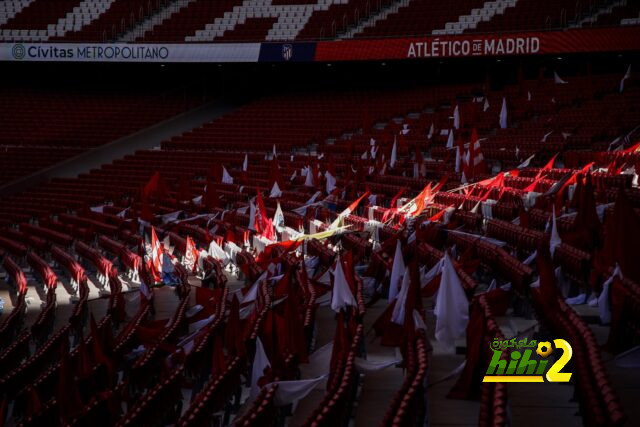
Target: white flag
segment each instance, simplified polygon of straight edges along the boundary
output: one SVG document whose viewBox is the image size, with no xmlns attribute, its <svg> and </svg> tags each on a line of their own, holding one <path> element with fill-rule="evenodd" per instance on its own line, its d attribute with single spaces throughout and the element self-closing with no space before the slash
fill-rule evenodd
<svg viewBox="0 0 640 427">
<path fill-rule="evenodd" d="M 556 249 L 562 242 L 558 232 L 557 225 L 555 210 L 555 205 L 553 205 L 552 210 L 552 226 L 550 242 L 550 252 L 552 257 L 553 257 Z"/>
<path fill-rule="evenodd" d="M 446 148 L 451 149 L 454 147 L 454 134 L 453 130 L 449 130 L 447 144 L 446 143 Z"/>
<path fill-rule="evenodd" d="M 518 169 L 522 169 L 528 167 L 530 163 L 530 162 L 535 156 L 535 154 L 533 154 L 518 166 L 517 167 Z"/>
<path fill-rule="evenodd" d="M 282 192 L 279 187 L 277 181 L 275 181 L 270 193 L 269 197 L 272 198 L 278 198 L 282 196 Z"/>
<path fill-rule="evenodd" d="M 627 70 L 620 82 L 620 90 L 619 88 L 620 93 L 622 93 L 624 89 L 624 82 L 631 77 L 631 65 L 629 65 Z"/>
<path fill-rule="evenodd" d="M 404 274 L 400 291 L 396 297 L 396 302 L 391 318 L 392 322 L 400 325 L 404 325 L 405 315 L 405 306 L 410 284 L 410 274 L 408 266 L 404 269 Z"/>
<path fill-rule="evenodd" d="M 245 171 L 245 173 L 248 169 L 248 156 L 246 153 L 245 156 L 243 163 L 243 171 Z"/>
<path fill-rule="evenodd" d="M 405 265 L 402 253 L 402 249 L 400 240 L 398 240 L 396 246 L 389 286 L 388 299 L 388 303 L 391 303 L 396 297 L 398 293 L 398 287 L 399 285 L 405 270 Z"/>
<path fill-rule="evenodd" d="M 249 221 L 248 229 L 251 230 L 255 231 L 255 222 L 256 212 L 257 210 L 253 200 L 250 200 L 250 206 Z"/>
<path fill-rule="evenodd" d="M 504 129 L 507 127 L 507 110 L 506 99 L 503 97 L 502 107 L 500 113 L 499 119 L 501 128 Z"/>
<path fill-rule="evenodd" d="M 432 122 L 428 133 L 427 138 L 430 139 L 433 137 L 434 133 L 434 123 Z"/>
<path fill-rule="evenodd" d="M 455 129 L 459 129 L 460 127 L 460 117 L 459 108 L 457 104 L 456 106 L 453 113 L 453 125 Z"/>
<path fill-rule="evenodd" d="M 277 231 L 281 233 L 283 232 L 285 225 L 284 215 L 279 202 L 277 202 L 277 208 L 274 214 L 273 224 Z"/>
<path fill-rule="evenodd" d="M 394 167 L 397 160 L 397 144 L 394 137 L 394 143 L 392 149 L 390 161 L 390 165 L 392 169 Z"/>
<path fill-rule="evenodd" d="M 264 372 L 266 368 L 270 367 L 270 363 L 267 356 L 262 343 L 258 336 L 256 339 L 256 350 L 252 368 L 251 383 L 250 394 L 251 398 L 255 398 L 259 394 L 260 388 L 258 384 L 259 379 L 264 376 Z"/>
<path fill-rule="evenodd" d="M 313 187 L 314 185 L 314 180 L 312 168 L 311 166 L 308 166 L 306 176 L 305 183 L 304 185 L 308 187 Z"/>
<path fill-rule="evenodd" d="M 488 109 L 489 111 L 490 105 L 488 99 L 488 97 L 485 97 L 484 101 L 483 110 L 485 113 Z"/>
<path fill-rule="evenodd" d="M 612 274 L 606 281 L 603 285 L 603 289 L 598 299 L 598 306 L 600 318 L 602 323 L 606 324 L 610 323 L 611 319 L 611 310 L 609 300 L 610 287 L 613 282 L 614 278 L 617 276 L 622 279 L 622 274 L 620 268 L 617 263 Z"/>
<path fill-rule="evenodd" d="M 553 132 L 553 130 L 545 134 L 541 140 L 541 142 L 546 142 L 546 141 L 549 135 L 550 136 Z"/>
<path fill-rule="evenodd" d="M 557 73 L 558 72 L 554 72 L 554 82 L 557 84 L 567 84 L 567 81 L 563 80 Z"/>
<path fill-rule="evenodd" d="M 334 282 L 332 291 L 331 306 L 333 311 L 338 312 L 342 309 L 348 306 L 358 306 L 352 293 L 346 278 L 339 255 L 336 262 L 336 266 L 334 270 Z"/>
<path fill-rule="evenodd" d="M 280 381 L 272 383 L 278 385 L 274 395 L 274 402 L 276 406 L 283 406 L 291 404 L 305 397 L 315 388 L 326 379 L 326 374 L 316 378 L 300 380 Z"/>
<path fill-rule="evenodd" d="M 228 257 L 225 251 L 219 246 L 215 240 L 211 240 L 208 250 L 208 255 L 214 258 L 214 259 L 222 261 L 224 265 L 228 259 Z"/>
<path fill-rule="evenodd" d="M 273 157 L 273 158 L 277 158 L 276 146 L 274 143 L 272 151 Z"/>
<path fill-rule="evenodd" d="M 233 184 L 233 179 L 224 166 L 223 167 L 222 166 L 223 170 L 222 182 L 228 184 Z"/>
<path fill-rule="evenodd" d="M 332 192 L 336 187 L 336 180 L 334 176 L 328 171 L 325 172 L 326 184 L 326 190 L 327 194 L 331 194 Z"/>
<path fill-rule="evenodd" d="M 434 309 L 434 313 L 437 318 L 436 323 L 435 335 L 436 339 L 449 345 L 453 345 L 455 340 L 465 331 L 468 321 L 469 316 L 468 309 L 469 304 L 460 280 L 448 254 L 449 253 L 445 253 L 442 271 L 442 275 Z"/>
</svg>

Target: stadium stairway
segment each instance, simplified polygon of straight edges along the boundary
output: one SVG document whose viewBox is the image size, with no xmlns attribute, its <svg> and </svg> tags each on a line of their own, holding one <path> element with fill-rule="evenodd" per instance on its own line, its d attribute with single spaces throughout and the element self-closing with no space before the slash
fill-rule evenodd
<svg viewBox="0 0 640 427">
<path fill-rule="evenodd" d="M 55 177 L 73 177 L 141 149 L 150 149 L 171 138 L 198 127 L 232 110 L 234 107 L 231 103 L 213 102 L 183 113 L 102 146 L 97 147 L 44 169 L 6 184 L 0 188 L 0 195 L 4 196 L 21 191 Z"/>
</svg>

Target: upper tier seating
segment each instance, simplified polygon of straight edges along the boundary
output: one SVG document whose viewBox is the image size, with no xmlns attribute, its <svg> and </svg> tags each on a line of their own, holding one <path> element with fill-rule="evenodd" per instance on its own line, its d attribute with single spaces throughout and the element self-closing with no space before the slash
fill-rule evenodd
<svg viewBox="0 0 640 427">
<path fill-rule="evenodd" d="M 169 95 L 162 97 L 153 94 L 135 93 L 93 92 L 75 93 L 26 89 L 13 89 L 5 88 L 0 90 L 2 101 L 0 105 L 0 125 L 3 131 L 0 137 L 0 150 L 4 153 L 0 158 L 0 184 L 5 184 L 17 178 L 75 156 L 88 149 L 102 145 L 157 123 L 177 114 L 192 105 L 189 100 L 185 105 L 179 97 Z M 156 102 L 161 98 L 164 102 Z"/>
<path fill-rule="evenodd" d="M 434 0 L 385 0 L 378 2 L 367 0 L 188 0 L 169 2 L 158 0 L 9 0 L 0 5 L 0 41 L 101 41 L 132 40 L 149 42 L 278 41 L 332 39 L 354 33 L 354 37 L 379 37 L 454 34 L 466 32 L 487 32 L 556 29 L 574 26 L 599 26 L 636 25 L 640 22 L 638 2 L 610 7 L 610 1 L 600 0 L 585 5 L 571 0 L 460 0 L 452 2 L 441 2 Z"/>
</svg>

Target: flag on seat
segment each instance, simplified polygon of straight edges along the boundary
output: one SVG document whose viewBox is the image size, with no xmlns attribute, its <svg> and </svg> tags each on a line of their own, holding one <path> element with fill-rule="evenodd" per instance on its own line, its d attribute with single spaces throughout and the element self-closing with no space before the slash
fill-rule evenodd
<svg viewBox="0 0 640 427">
<path fill-rule="evenodd" d="M 196 268 L 199 256 L 199 252 L 193 240 L 190 236 L 187 236 L 186 241 L 186 246 L 183 263 L 185 267 L 189 270 L 193 272 Z"/>
<path fill-rule="evenodd" d="M 369 196 L 370 192 L 367 191 L 355 201 L 349 205 L 346 209 L 342 211 L 339 215 L 332 223 L 329 227 L 329 230 L 333 229 L 340 226 L 344 217 L 350 214 L 357 209 L 357 207 L 363 199 Z"/>
<path fill-rule="evenodd" d="M 499 120 L 500 128 L 504 129 L 507 128 L 507 108 L 506 99 L 507 98 L 503 97 L 502 105 L 499 117 Z"/>
<path fill-rule="evenodd" d="M 222 166 L 222 182 L 228 184 L 233 184 L 233 179 L 224 166 Z"/>
<path fill-rule="evenodd" d="M 456 130 L 460 129 L 460 116 L 459 107 L 457 104 L 454 109 L 453 116 L 453 125 Z"/>
<path fill-rule="evenodd" d="M 349 306 L 358 306 L 350 287 L 345 274 L 340 256 L 337 256 L 336 265 L 333 274 L 334 281 L 332 290 L 331 305 L 331 309 L 337 312 L 339 312 Z"/>
<path fill-rule="evenodd" d="M 162 198 L 167 195 L 168 190 L 168 186 L 162 177 L 160 172 L 156 171 L 143 188 L 143 193 L 142 191 L 143 198 L 147 199 L 152 196 L 156 196 L 158 199 Z"/>
<path fill-rule="evenodd" d="M 388 303 L 391 303 L 396 297 L 398 293 L 398 288 L 400 285 L 406 268 L 403 257 L 401 241 L 398 238 L 396 245 L 392 268 L 389 283 L 388 299 Z"/>
<path fill-rule="evenodd" d="M 255 342 L 256 348 L 255 355 L 252 367 L 251 383 L 250 388 L 250 394 L 251 398 L 255 398 L 260 391 L 259 380 L 264 377 L 271 365 L 263 346 L 262 342 L 258 336 Z"/>
<path fill-rule="evenodd" d="M 562 241 L 559 235 L 557 227 L 557 223 L 555 211 L 555 204 L 552 208 L 552 227 L 550 241 L 550 251 L 551 257 L 553 257 L 556 249 L 562 242 Z"/>
<path fill-rule="evenodd" d="M 474 178 L 477 173 L 483 174 L 486 173 L 486 166 L 477 133 L 476 129 L 473 129 L 469 146 L 464 162 L 463 173 L 464 181 L 469 182 Z"/>
<path fill-rule="evenodd" d="M 274 212 L 273 224 L 277 231 L 281 233 L 284 231 L 285 223 L 284 215 L 279 202 L 277 202 L 277 207 L 275 213 Z"/>
<path fill-rule="evenodd" d="M 279 187 L 277 181 L 275 181 L 273 185 L 270 193 L 269 198 L 277 198 L 282 197 L 282 192 Z"/>
<path fill-rule="evenodd" d="M 619 91 L 621 94 L 624 90 L 624 82 L 631 77 L 631 64 L 630 64 L 625 74 L 622 79 L 621 78 Z"/>
<path fill-rule="evenodd" d="M 397 161 L 397 142 L 394 136 L 394 142 L 392 148 L 389 165 L 393 169 Z"/>
<path fill-rule="evenodd" d="M 336 187 L 336 180 L 333 174 L 328 170 L 325 172 L 326 186 L 326 192 L 327 194 L 331 194 Z"/>
<path fill-rule="evenodd" d="M 455 340 L 465 331 L 468 322 L 469 314 L 469 303 L 458 275 L 448 254 L 445 252 L 442 273 L 434 310 L 436 321 L 435 336 L 437 340 L 449 345 L 453 345 Z"/>
<path fill-rule="evenodd" d="M 162 271 L 163 263 L 163 248 L 158 238 L 154 227 L 152 225 L 151 230 L 151 242 L 150 255 L 152 268 L 152 272 L 155 278 L 159 278 Z"/>
<path fill-rule="evenodd" d="M 557 72 L 554 71 L 554 83 L 557 84 L 567 84 L 568 82 L 564 80 L 559 76 Z"/>
</svg>

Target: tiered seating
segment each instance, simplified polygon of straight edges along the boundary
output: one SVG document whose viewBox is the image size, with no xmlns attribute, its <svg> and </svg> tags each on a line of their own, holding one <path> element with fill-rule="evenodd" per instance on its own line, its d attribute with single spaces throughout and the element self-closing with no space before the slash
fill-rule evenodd
<svg viewBox="0 0 640 427">
<path fill-rule="evenodd" d="M 178 42 L 185 41 L 185 37 L 194 34 L 196 30 L 204 28 L 206 24 L 214 22 L 216 18 L 222 17 L 224 13 L 231 10 L 235 6 L 242 3 L 237 0 L 227 0 L 212 2 L 204 0 L 197 0 L 191 2 L 186 6 L 174 13 L 167 19 L 147 32 L 144 36 L 140 37 L 137 41 L 149 41 Z"/>
<path fill-rule="evenodd" d="M 169 373 L 165 379 L 157 383 L 151 390 L 138 400 L 118 422 L 116 426 L 125 426 L 138 425 L 150 423 L 172 423 L 176 421 L 180 412 L 182 406 L 181 401 L 182 396 L 181 392 L 182 370 L 178 368 Z"/>
<path fill-rule="evenodd" d="M 610 295 L 612 316 L 609 338 L 607 345 L 612 352 L 617 353 L 626 350 L 634 345 L 640 337 L 640 321 L 638 307 L 640 307 L 640 286 L 636 283 L 626 278 L 615 278 L 611 285 Z"/>
<path fill-rule="evenodd" d="M 15 15 L 0 27 L 2 29 L 23 30 L 29 30 L 46 29 L 47 25 L 54 23 L 60 18 L 62 18 L 82 1 L 80 0 L 59 0 L 55 1 L 37 0 L 24 7 Z"/>
<path fill-rule="evenodd" d="M 0 184 L 8 182 L 77 155 L 84 151 L 130 134 L 177 114 L 183 109 L 183 103 L 170 96 L 162 102 L 158 102 L 155 95 L 123 93 L 100 93 L 70 94 L 66 92 L 17 89 L 5 89 L 1 90 L 3 102 L 0 106 L 0 124 L 5 130 L 0 137 L 3 154 L 0 159 Z"/>
<path fill-rule="evenodd" d="M 312 14 L 298 35 L 296 40 L 308 40 L 333 38 L 350 27 L 359 23 L 361 19 L 366 19 L 367 16 L 374 13 L 377 6 L 372 6 L 371 3 L 361 0 L 344 0 L 334 2 L 325 10 L 318 11 Z"/>
<path fill-rule="evenodd" d="M 511 294 L 521 302 L 540 292 L 530 287 L 536 271 L 520 260 L 548 244 L 548 233 L 543 231 L 555 206 L 561 237 L 584 215 L 585 187 L 577 169 L 527 167 L 510 173 L 503 179 L 459 188 L 460 174 L 450 173 L 455 161 L 441 134 L 426 143 L 423 136 L 432 123 L 448 129 L 453 99 L 473 93 L 473 86 L 454 86 L 389 93 L 364 92 L 272 97 L 261 100 L 164 144 L 161 149 L 140 151 L 78 178 L 62 178 L 1 201 L 2 226 L 11 229 L 0 238 L 0 246 L 20 269 L 25 257 L 50 288 L 56 281 L 43 263 L 50 258 L 79 285 L 79 299 L 64 330 L 64 339 L 48 330 L 52 303 L 44 307 L 30 334 L 48 352 L 53 342 L 74 340 L 69 362 L 86 370 L 90 380 L 99 383 L 79 406 L 86 415 L 101 411 L 95 396 L 109 387 L 126 416 L 115 415 L 122 424 L 139 424 L 142 417 L 158 423 L 200 424 L 219 417 L 223 422 L 234 414 L 243 394 L 238 391 L 259 337 L 272 364 L 259 385 L 298 378 L 297 364 L 306 360 L 314 344 L 318 304 L 325 304 L 337 276 L 337 252 L 357 306 L 339 311 L 327 395 L 306 422 L 310 425 L 347 425 L 358 397 L 359 375 L 354 358 L 363 354 L 364 284 L 356 271 L 363 271 L 374 304 L 389 284 L 397 242 L 410 269 L 412 287 L 448 252 L 463 290 L 470 299 L 488 284 L 487 277 L 513 284 L 513 293 L 498 288 L 473 300 L 467 350 L 468 367 L 473 375 L 484 368 L 486 340 L 501 336 L 494 316 L 510 304 Z M 110 326 L 126 321 L 118 267 L 152 286 L 151 265 L 142 265 L 146 239 L 138 232 L 152 227 L 177 255 L 186 253 L 186 236 L 194 236 L 199 252 L 215 240 L 224 255 L 215 246 L 196 263 L 197 279 L 179 261 L 174 264 L 177 300 L 170 320 L 153 318 L 155 300 L 142 291 L 139 310 L 119 331 Z M 365 207 L 374 201 L 368 198 L 340 221 L 352 227 L 343 235 L 308 240 L 294 252 L 288 244 L 252 246 L 261 233 L 249 229 L 249 198 L 262 191 L 267 218 L 271 218 L 278 202 L 303 234 L 327 230 L 340 212 L 368 189 L 382 205 L 394 198 L 402 205 L 430 183 L 432 189 L 446 177 L 416 218 L 395 212 L 381 224 L 388 207 Z M 48 400 L 37 416 L 64 409 L 64 402 L 54 401 L 56 381 L 65 377 L 66 360 L 56 353 L 45 367 L 42 354 L 25 355 L 24 344 L 4 346 L 0 359 L 22 363 L 5 374 L 11 400 L 19 400 L 18 408 L 28 406 L 31 385 Z M 419 333 L 405 352 L 406 381 L 393 401 L 386 423 L 393 425 L 419 425 L 424 415 L 424 382 L 428 342 Z M 104 334 L 105 361 L 87 360 L 85 325 L 88 312 L 88 279 L 76 255 L 96 266 L 110 286 L 107 327 Z M 563 129 L 568 124 L 592 145 L 607 139 L 606 118 L 581 133 L 576 122 L 599 111 L 588 108 L 596 96 L 581 84 L 558 92 Z M 533 152 L 544 146 L 532 140 L 541 127 L 535 117 L 550 115 L 550 108 L 521 109 L 517 128 L 492 135 L 489 113 L 475 116 L 486 127 L 487 145 L 498 150 L 520 134 Z M 559 304 L 561 316 L 540 308 L 539 317 L 559 321 L 558 332 L 576 340 L 584 366 L 603 372 L 593 340 L 581 333 L 583 326 Z M 589 382 L 582 377 L 577 387 L 581 399 L 597 408 L 584 416 L 620 418 L 619 407 L 604 374 Z M 591 261 L 597 254 L 573 247 L 568 239 L 556 248 L 554 261 L 575 287 L 585 289 Z M 486 424 L 504 425 L 507 403 L 504 386 L 480 386 L 474 377 L 466 391 L 481 399 L 480 422 Z M 611 193 L 637 195 L 637 189 L 617 172 L 595 173 L 595 201 L 609 200 Z M 598 94 L 608 104 L 629 104 L 638 97 L 632 85 L 627 95 L 616 94 L 610 76 L 593 76 L 595 86 L 605 88 Z M 3 338 L 24 341 L 19 323 L 25 306 L 19 301 L 0 329 Z M 574 201 L 568 198 L 569 191 L 529 199 L 529 189 L 548 191 L 570 175 L 576 178 Z M 248 416 L 249 424 L 276 411 L 269 387 Z M 245 281 L 256 297 L 249 299 L 247 289 L 231 293 L 225 286 L 227 274 Z M 182 385 L 193 385 L 194 399 L 179 419 Z M 460 104 L 468 121 L 458 135 L 464 140 L 474 122 L 475 105 Z M 420 151 L 433 155 L 423 176 L 412 178 Z M 327 198 L 323 173 L 335 173 L 339 191 Z M 487 93 L 492 101 L 507 93 L 516 103 L 526 97 L 509 85 L 504 91 Z M 387 158 L 395 139 L 399 159 L 393 168 L 382 164 L 381 153 Z M 189 282 L 202 278 L 202 285 L 193 290 L 200 312 L 192 314 Z M 400 136 L 401 124 L 389 118 L 408 114 L 409 134 Z M 614 125 L 624 129 L 638 116 L 635 108 Z M 280 198 L 266 196 L 275 180 L 284 191 Z M 371 150 L 370 139 L 381 151 L 375 160 L 361 154 Z M 221 183 L 222 165 L 234 179 L 234 183 Z M 160 181 L 157 171 L 165 184 L 150 192 L 146 184 Z M 312 188 L 301 175 L 302 168 L 315 179 Z M 362 104 L 369 105 L 370 118 L 362 119 Z M 628 316 L 636 301 L 629 295 L 632 305 L 618 312 Z M 204 319 L 209 322 L 196 332 L 191 326 Z M 313 154 L 300 156 L 298 148 L 315 150 Z M 490 157 L 491 166 L 509 168 Z M 181 220 L 165 216 L 181 210 Z M 635 333 L 635 321 L 622 335 Z M 118 332 L 112 344 L 107 331 Z M 603 391 L 582 391 L 600 385 Z M 268 161 L 275 146 L 279 155 Z M 422 318 L 413 318 L 418 331 Z M 489 177 L 481 172 L 475 182 Z M 566 144 L 585 144 L 567 139 Z M 241 170 L 246 155 L 248 168 Z"/>
<path fill-rule="evenodd" d="M 579 11 L 575 2 L 569 0 L 553 1 L 518 0 L 516 7 L 506 9 L 503 14 L 494 15 L 491 20 L 478 23 L 475 31 L 482 32 L 499 31 L 530 30 L 550 28 L 559 28 L 567 26 L 568 22 L 574 20 Z"/>
<path fill-rule="evenodd" d="M 552 301 L 544 301 L 540 291 L 533 290 L 534 304 L 539 315 L 543 317 L 546 326 L 550 328 L 556 336 L 564 337 L 572 346 L 575 370 L 573 374 L 575 376 L 576 388 L 581 410 L 585 415 L 596 424 L 605 422 L 614 425 L 623 425 L 625 418 L 617 395 L 612 387 L 598 348 L 598 344 L 592 331 L 578 314 L 565 303 L 562 296 Z"/>
<path fill-rule="evenodd" d="M 355 37 L 364 37 L 410 35 L 423 35 L 430 34 L 435 30 L 444 29 L 447 22 L 456 21 L 460 15 L 470 15 L 473 8 L 480 8 L 486 3 L 482 0 L 468 0 L 444 3 L 435 1 L 425 0 L 412 0 L 406 7 L 402 7 L 395 13 L 388 15 L 386 19 L 378 21 L 373 27 L 367 27 Z"/>
<path fill-rule="evenodd" d="M 350 409 L 357 390 L 358 382 L 358 375 L 355 365 L 355 360 L 363 331 L 363 326 L 359 324 L 356 330 L 350 347 L 336 370 L 333 374 L 334 381 L 329 380 L 327 388 L 327 393 L 321 403 L 306 421 L 305 426 L 327 426 L 339 424 L 346 424 L 350 417 Z"/>
<path fill-rule="evenodd" d="M 404 426 L 419 425 L 423 423 L 426 415 L 426 411 L 424 395 L 426 392 L 426 380 L 428 364 L 427 343 L 424 330 L 419 330 L 416 338 L 415 345 L 411 342 L 406 351 L 406 372 L 405 379 L 401 387 L 396 393 L 392 402 L 386 413 L 382 423 L 385 426 Z"/>
<path fill-rule="evenodd" d="M 212 379 L 196 397 L 187 410 L 178 421 L 177 425 L 182 426 L 198 425 L 205 424 L 216 410 L 222 409 L 227 400 L 233 393 L 235 389 L 240 382 L 241 367 L 240 358 L 236 357 L 228 364 L 227 368 L 220 376 Z"/>
<path fill-rule="evenodd" d="M 104 6 L 100 4 L 95 5 L 95 9 L 88 9 L 86 12 L 82 11 L 77 12 L 80 17 L 83 12 L 92 19 L 80 28 L 73 27 L 73 31 L 66 32 L 63 36 L 53 37 L 49 40 L 84 41 L 82 42 L 96 41 L 105 42 L 103 41 L 114 40 L 141 21 L 159 10 L 161 6 L 160 1 L 130 0 L 112 0 L 105 2 Z"/>
<path fill-rule="evenodd" d="M 595 21 L 593 20 L 582 25 L 585 26 L 591 25 L 594 26 L 606 26 L 629 25 L 635 25 L 640 24 L 640 6 L 635 2 L 625 2 L 621 4 L 614 4 L 611 8 L 605 9 L 605 13 L 598 14 Z"/>
<path fill-rule="evenodd" d="M 271 426 L 276 425 L 276 407 L 274 401 L 274 397 L 277 390 L 277 384 L 270 387 L 264 387 L 247 413 L 242 417 L 235 420 L 233 424 L 239 427 L 264 426 Z"/>
</svg>

